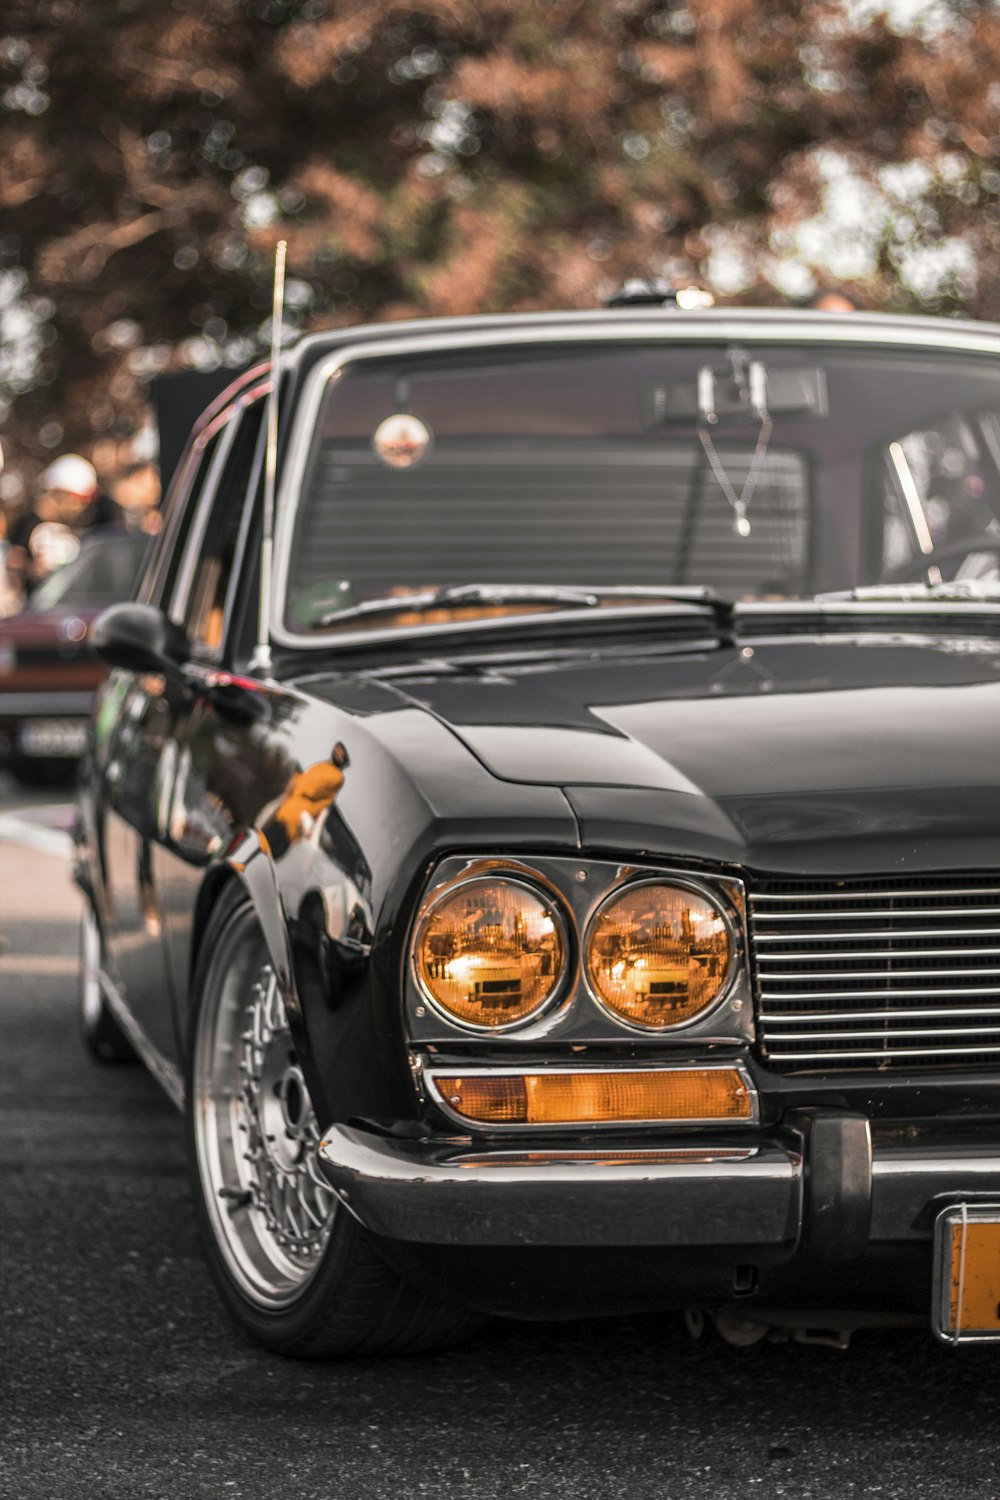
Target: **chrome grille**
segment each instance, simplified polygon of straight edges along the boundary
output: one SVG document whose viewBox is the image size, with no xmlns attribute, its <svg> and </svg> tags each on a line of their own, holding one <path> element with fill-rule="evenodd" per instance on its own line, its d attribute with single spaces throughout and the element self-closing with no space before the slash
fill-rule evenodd
<svg viewBox="0 0 1000 1500">
<path fill-rule="evenodd" d="M 818 882 L 762 880 L 751 890 L 749 906 L 759 1041 L 762 1055 L 773 1067 L 787 1070 L 915 1068 L 939 1066 L 1000 1067 L 1000 873 Z"/>
</svg>

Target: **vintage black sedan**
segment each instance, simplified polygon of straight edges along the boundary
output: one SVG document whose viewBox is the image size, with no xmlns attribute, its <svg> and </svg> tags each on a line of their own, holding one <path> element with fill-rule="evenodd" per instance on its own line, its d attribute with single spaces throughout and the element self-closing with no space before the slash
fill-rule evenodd
<svg viewBox="0 0 1000 1500">
<path fill-rule="evenodd" d="M 270 374 L 253 370 L 214 403 L 193 433 L 137 602 L 104 613 L 93 640 L 112 670 L 95 711 L 77 834 L 76 875 L 86 894 L 81 997 L 85 1036 L 99 1057 L 139 1054 L 186 1117 L 194 1201 L 211 1271 L 239 1324 L 273 1349 L 302 1356 L 414 1350 L 456 1337 L 482 1314 L 537 1318 L 675 1307 L 733 1339 L 917 1319 L 955 1343 L 1000 1334 L 1000 327 L 868 316 L 625 307 L 582 313 L 386 325 L 308 337 L 284 357 L 279 386 L 274 549 L 265 522 Z"/>
</svg>

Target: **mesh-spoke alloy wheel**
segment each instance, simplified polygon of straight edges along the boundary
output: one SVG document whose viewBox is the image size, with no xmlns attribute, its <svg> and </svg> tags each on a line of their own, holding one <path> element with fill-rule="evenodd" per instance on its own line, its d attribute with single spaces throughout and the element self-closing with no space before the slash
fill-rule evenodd
<svg viewBox="0 0 1000 1500">
<path fill-rule="evenodd" d="M 317 1158 L 318 1124 L 271 963 L 251 904 L 235 885 L 219 899 L 201 940 L 192 986 L 193 1019 L 187 1078 L 188 1146 L 197 1220 L 213 1276 L 230 1311 L 246 1332 L 269 1348 L 300 1357 L 415 1352 L 457 1341 L 481 1320 L 411 1285 L 389 1264 L 383 1244 L 342 1207 L 320 1173 Z"/>
<path fill-rule="evenodd" d="M 336 1211 L 336 1198 L 321 1177 L 316 1160 L 319 1130 L 293 1044 L 273 968 L 264 960 L 261 945 L 251 944 L 232 956 L 224 982 L 207 996 L 199 1017 L 194 1064 L 197 1147 L 205 1200 L 214 1221 L 218 1243 L 242 1291 L 259 1306 L 276 1309 L 297 1297 L 316 1270 Z"/>
</svg>

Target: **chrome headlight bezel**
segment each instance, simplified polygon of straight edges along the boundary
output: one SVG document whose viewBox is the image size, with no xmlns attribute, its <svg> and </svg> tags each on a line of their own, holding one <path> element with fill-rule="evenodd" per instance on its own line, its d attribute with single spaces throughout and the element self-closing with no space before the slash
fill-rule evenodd
<svg viewBox="0 0 1000 1500">
<path fill-rule="evenodd" d="M 512 868 L 472 873 L 436 888 L 421 904 L 409 943 L 410 969 L 419 994 L 428 1007 L 447 1024 L 471 1035 L 495 1037 L 508 1035 L 531 1026 L 557 1007 L 567 988 L 567 982 L 574 968 L 574 948 L 570 926 L 558 897 L 520 871 Z M 449 1011 L 431 992 L 422 973 L 419 958 L 422 939 L 431 920 L 443 904 L 460 892 L 471 887 L 488 885 L 513 887 L 525 892 L 540 902 L 551 916 L 558 930 L 562 945 L 563 958 L 562 969 L 550 993 L 529 1012 L 508 1023 L 495 1026 L 481 1025 L 464 1019 Z"/>
<path fill-rule="evenodd" d="M 581 1048 L 626 1046 L 675 1052 L 686 1048 L 747 1046 L 754 1041 L 754 1012 L 748 955 L 745 893 L 741 879 L 724 871 L 710 875 L 647 861 L 626 862 L 567 855 L 502 856 L 445 854 L 431 871 L 414 908 L 402 953 L 403 1023 L 407 1044 L 418 1052 L 428 1046 L 441 1051 L 466 1044 L 484 1048 L 492 1042 L 510 1056 L 525 1052 L 531 1043 Z M 428 913 L 462 883 L 483 878 L 516 882 L 554 905 L 564 925 L 568 959 L 564 978 L 548 1001 L 530 1016 L 502 1028 L 473 1026 L 448 1015 L 421 984 L 416 959 L 419 938 Z M 711 1004 L 689 1020 L 668 1027 L 653 1029 L 631 1023 L 600 1003 L 584 971 L 585 946 L 595 914 L 628 885 L 643 882 L 692 890 L 723 913 L 731 943 L 730 965 L 723 984 Z"/>
<path fill-rule="evenodd" d="M 671 874 L 661 876 L 646 875 L 625 881 L 610 892 L 593 911 L 581 939 L 582 973 L 590 997 L 598 1008 L 624 1030 L 648 1036 L 668 1037 L 701 1024 L 726 1002 L 736 970 L 739 950 L 738 935 L 731 915 L 710 887 L 695 879 Z M 596 924 L 609 908 L 635 890 L 649 887 L 680 890 L 698 896 L 715 910 L 725 926 L 729 949 L 728 964 L 718 990 L 711 1000 L 692 1016 L 662 1026 L 646 1025 L 615 1010 L 603 997 L 592 972 L 590 960 L 590 945 Z"/>
</svg>

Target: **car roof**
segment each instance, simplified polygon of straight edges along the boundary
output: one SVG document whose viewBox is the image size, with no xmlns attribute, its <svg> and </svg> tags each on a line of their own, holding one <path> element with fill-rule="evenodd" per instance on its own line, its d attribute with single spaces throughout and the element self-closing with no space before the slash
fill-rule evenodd
<svg viewBox="0 0 1000 1500">
<path fill-rule="evenodd" d="M 426 318 L 356 325 L 305 335 L 288 349 L 289 358 L 298 364 L 317 351 L 333 350 L 347 344 L 413 336 L 464 336 L 502 331 L 526 333 L 569 328 L 596 331 L 655 329 L 665 334 L 696 338 L 729 337 L 737 325 L 746 331 L 764 332 L 769 326 L 781 330 L 784 337 L 796 329 L 805 337 L 865 342 L 884 334 L 896 342 L 903 338 L 917 345 L 946 338 L 958 341 L 968 337 L 1000 340 L 1000 324 L 936 316 L 862 312 L 834 313 L 810 309 L 717 307 L 709 310 L 685 311 L 671 307 L 623 307 L 609 309 L 472 315 L 463 317 Z"/>
<path fill-rule="evenodd" d="M 282 352 L 283 370 L 297 379 L 327 354 L 351 345 L 369 345 L 390 340 L 453 337 L 464 341 L 481 334 L 486 344 L 492 334 L 507 338 L 570 331 L 584 337 L 589 328 L 604 338 L 619 332 L 632 338 L 655 331 L 668 338 L 702 340 L 773 336 L 783 342 L 802 340 L 843 344 L 888 344 L 907 347 L 933 347 L 995 354 L 1000 352 L 1000 323 L 934 316 L 860 312 L 834 313 L 810 309 L 720 307 L 689 312 L 672 307 L 623 307 L 584 310 L 470 315 L 459 317 L 422 318 L 353 325 L 307 334 L 290 343 Z M 231 383 L 212 401 L 192 430 L 198 433 L 244 391 L 267 378 L 271 365 L 266 359 L 235 375 Z"/>
</svg>

